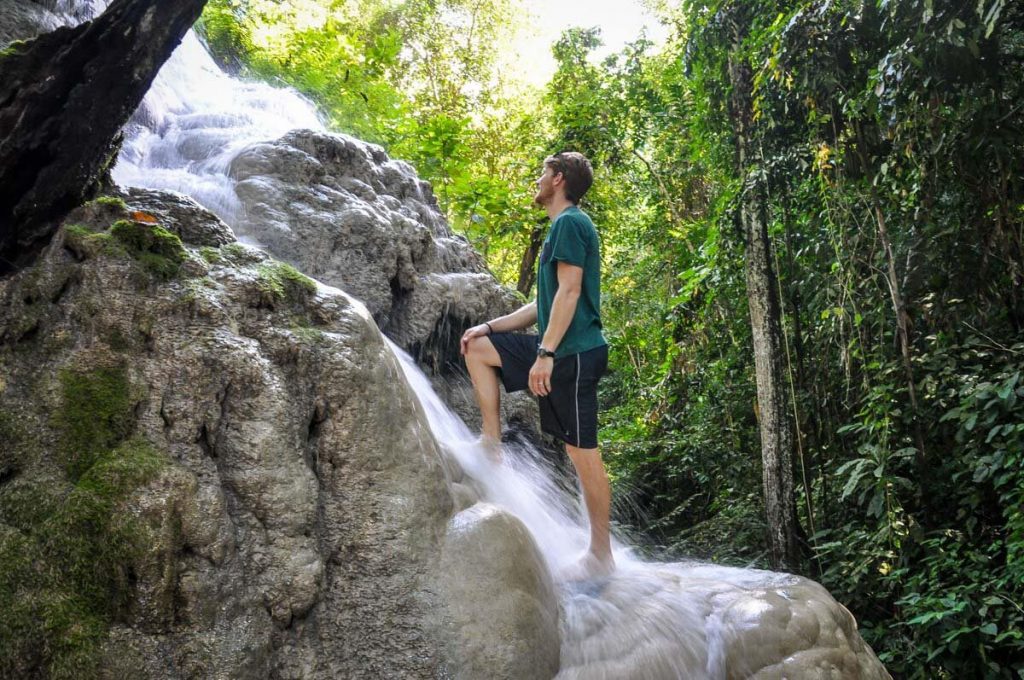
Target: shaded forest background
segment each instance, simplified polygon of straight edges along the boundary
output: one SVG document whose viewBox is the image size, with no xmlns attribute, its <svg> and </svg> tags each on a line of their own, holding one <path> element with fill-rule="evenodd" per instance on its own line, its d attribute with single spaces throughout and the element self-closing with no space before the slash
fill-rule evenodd
<svg viewBox="0 0 1024 680">
<path fill-rule="evenodd" d="M 1003 0 L 651 1 L 650 6 L 672 30 L 667 43 L 657 47 L 643 37 L 601 62 L 591 57 L 601 42 L 597 29 L 569 29 L 552 48 L 559 68 L 544 88 L 531 87 L 508 77 L 515 37 L 527 15 L 516 0 L 211 0 L 200 27 L 222 64 L 240 74 L 290 84 L 315 101 L 333 128 L 381 144 L 431 182 L 452 225 L 476 244 L 499 279 L 531 297 L 535 260 L 546 226 L 530 205 L 532 182 L 548 152 L 577 149 L 593 159 L 598 181 L 584 203 L 603 234 L 605 326 L 612 346 L 612 372 L 603 389 L 602 446 L 614 482 L 619 524 L 647 535 L 652 552 L 745 565 L 767 565 L 758 419 L 739 205 L 744 188 L 757 187 L 768 228 L 782 314 L 786 408 L 794 428 L 793 474 L 803 573 L 819 580 L 855 613 L 864 635 L 895 676 L 911 678 L 1024 677 L 1024 269 L 1024 5 Z M 730 68 L 749 67 L 752 119 L 745 167 L 737 163 L 737 119 Z"/>
</svg>

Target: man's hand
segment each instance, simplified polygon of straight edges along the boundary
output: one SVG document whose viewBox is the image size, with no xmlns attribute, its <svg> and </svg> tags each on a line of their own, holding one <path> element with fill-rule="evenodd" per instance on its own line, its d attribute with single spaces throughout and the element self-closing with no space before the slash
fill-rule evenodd
<svg viewBox="0 0 1024 680">
<path fill-rule="evenodd" d="M 460 349 L 462 356 L 467 353 L 469 341 L 475 337 L 483 337 L 490 334 L 487 324 L 481 324 L 467 329 L 461 338 Z"/>
<path fill-rule="evenodd" d="M 529 388 L 532 393 L 537 396 L 546 396 L 551 393 L 551 377 L 553 369 L 554 361 L 553 357 L 538 357 L 530 371 L 529 376 Z"/>
</svg>

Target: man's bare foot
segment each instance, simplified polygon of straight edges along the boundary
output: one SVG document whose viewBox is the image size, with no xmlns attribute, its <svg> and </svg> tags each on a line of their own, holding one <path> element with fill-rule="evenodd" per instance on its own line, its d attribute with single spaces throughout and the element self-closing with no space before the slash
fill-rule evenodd
<svg viewBox="0 0 1024 680">
<path fill-rule="evenodd" d="M 610 575 L 615 569 L 614 559 L 610 553 L 605 557 L 599 557 L 588 550 L 578 561 L 562 567 L 555 575 L 555 580 L 559 582 L 569 582 L 595 579 Z"/>
<path fill-rule="evenodd" d="M 475 443 L 485 454 L 492 463 L 500 464 L 503 460 L 502 444 L 501 441 L 487 435 L 482 435 Z"/>
</svg>

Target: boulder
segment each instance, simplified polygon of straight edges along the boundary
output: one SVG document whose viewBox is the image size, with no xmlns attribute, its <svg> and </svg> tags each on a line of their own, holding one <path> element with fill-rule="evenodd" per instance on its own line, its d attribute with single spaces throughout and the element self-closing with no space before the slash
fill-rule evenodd
<svg viewBox="0 0 1024 680">
<path fill-rule="evenodd" d="M 549 572 L 530 533 L 518 518 L 494 505 L 478 503 L 457 514 L 449 522 L 441 557 L 441 592 L 448 614 L 446 624 L 453 632 L 449 651 L 455 678 L 469 680 L 486 677 L 495 680 L 511 680 L 554 677 L 559 667 L 559 640 L 557 599 Z"/>
<path fill-rule="evenodd" d="M 521 304 L 514 294 L 498 284 L 486 270 L 482 259 L 463 237 L 453 234 L 439 211 L 429 184 L 419 179 L 407 163 L 390 159 L 381 148 L 341 134 L 296 130 L 275 141 L 251 145 L 238 154 L 229 168 L 243 209 L 236 231 L 309 275 L 340 288 L 364 302 L 376 322 L 387 335 L 435 373 L 451 374 L 459 371 L 459 339 L 466 327 L 508 312 Z"/>
<path fill-rule="evenodd" d="M 890 676 L 858 633 L 853 616 L 820 585 L 807 579 L 786 574 L 694 563 L 648 564 L 629 562 L 609 578 L 580 584 L 562 592 L 562 664 L 558 680 L 673 680 L 680 678 L 719 680 L 825 680 L 888 680 Z"/>
</svg>

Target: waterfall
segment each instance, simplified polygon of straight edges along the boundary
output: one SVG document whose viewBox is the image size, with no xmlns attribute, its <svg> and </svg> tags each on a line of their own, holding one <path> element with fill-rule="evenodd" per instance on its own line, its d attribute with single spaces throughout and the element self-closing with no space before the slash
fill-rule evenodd
<svg viewBox="0 0 1024 680">
<path fill-rule="evenodd" d="M 190 30 L 159 72 L 150 90 L 126 127 L 122 149 L 111 174 L 119 185 L 176 191 L 189 196 L 233 226 L 238 224 L 240 205 L 229 170 L 231 162 L 241 150 L 256 142 L 274 140 L 294 129 L 324 130 L 324 125 L 314 106 L 294 90 L 230 77 L 219 68 L 194 31 Z M 52 8 L 69 26 L 94 18 L 108 6 L 110 0 L 54 0 Z"/>
<path fill-rule="evenodd" d="M 240 206 L 229 171 L 231 162 L 240 151 L 254 142 L 276 139 L 293 129 L 323 129 L 323 125 L 313 106 L 293 91 L 255 82 L 246 82 L 227 76 L 215 63 L 194 32 L 190 31 L 164 66 L 126 130 L 124 145 L 112 174 L 120 185 L 177 191 L 190 196 L 233 226 L 238 223 Z"/>
</svg>

